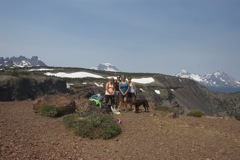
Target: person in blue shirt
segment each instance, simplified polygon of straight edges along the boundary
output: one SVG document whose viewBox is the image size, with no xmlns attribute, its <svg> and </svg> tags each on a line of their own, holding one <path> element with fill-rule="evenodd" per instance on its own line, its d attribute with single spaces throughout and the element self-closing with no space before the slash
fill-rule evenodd
<svg viewBox="0 0 240 160">
<path fill-rule="evenodd" d="M 120 98 L 121 104 L 119 110 L 124 107 L 125 109 L 126 112 L 127 110 L 127 100 L 128 96 L 129 86 L 128 82 L 126 81 L 126 77 L 127 76 L 123 75 L 121 77 L 121 82 L 119 84 Z"/>
</svg>

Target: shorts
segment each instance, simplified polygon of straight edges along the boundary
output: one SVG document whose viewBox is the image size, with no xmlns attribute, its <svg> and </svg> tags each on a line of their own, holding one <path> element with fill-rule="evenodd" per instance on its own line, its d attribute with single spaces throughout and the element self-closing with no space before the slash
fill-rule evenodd
<svg viewBox="0 0 240 160">
<path fill-rule="evenodd" d="M 128 94 L 124 95 L 123 96 L 120 92 L 119 97 L 122 101 L 125 97 L 127 99 L 128 98 Z"/>
<path fill-rule="evenodd" d="M 128 97 L 131 98 L 135 98 L 136 97 L 135 93 L 128 93 Z"/>
</svg>

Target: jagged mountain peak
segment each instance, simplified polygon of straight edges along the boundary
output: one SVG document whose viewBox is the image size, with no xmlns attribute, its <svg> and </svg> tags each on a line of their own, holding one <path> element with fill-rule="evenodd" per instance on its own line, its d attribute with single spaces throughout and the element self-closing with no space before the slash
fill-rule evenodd
<svg viewBox="0 0 240 160">
<path fill-rule="evenodd" d="M 240 91 L 240 82 L 236 80 L 232 77 L 223 71 L 219 70 L 209 74 L 203 75 L 204 76 L 197 74 L 192 74 L 186 71 L 187 70 L 182 70 L 182 71 L 175 75 L 176 76 L 178 77 L 191 79 L 210 89 L 214 91 L 227 92 L 233 92 Z"/>
<path fill-rule="evenodd" d="M 186 75 L 190 75 L 191 73 L 184 69 L 180 71 L 180 72 L 175 75 L 175 76 Z"/>
<path fill-rule="evenodd" d="M 114 66 L 110 63 L 102 63 L 102 65 L 109 66 Z"/>
<path fill-rule="evenodd" d="M 204 81 L 208 81 L 208 84 L 218 86 L 222 86 L 227 85 L 235 87 L 240 87 L 236 80 L 232 77 L 226 73 L 222 71 L 217 71 L 215 72 L 211 73 L 213 74 L 208 74 L 202 78 L 206 80 Z"/>
<path fill-rule="evenodd" d="M 217 78 L 221 78 L 230 80 L 234 80 L 235 82 L 235 79 L 234 78 L 223 71 L 220 70 L 213 73 L 213 75 Z"/>
<path fill-rule="evenodd" d="M 120 70 L 115 66 L 110 63 L 106 62 L 108 63 L 102 63 L 95 67 L 90 68 L 92 69 L 105 71 L 120 72 Z"/>
<path fill-rule="evenodd" d="M 0 57 L 0 67 L 24 67 L 41 66 L 48 66 L 37 57 L 39 56 L 32 56 L 32 58 L 31 59 L 27 58 L 26 57 L 21 55 L 22 56 L 16 57 L 15 56 L 8 58 L 10 57 L 2 58 L 4 57 Z"/>
<path fill-rule="evenodd" d="M 184 69 L 183 70 L 176 74 L 175 76 L 178 77 L 191 79 L 199 82 L 202 81 L 202 76 L 197 74 L 193 74 Z"/>
</svg>

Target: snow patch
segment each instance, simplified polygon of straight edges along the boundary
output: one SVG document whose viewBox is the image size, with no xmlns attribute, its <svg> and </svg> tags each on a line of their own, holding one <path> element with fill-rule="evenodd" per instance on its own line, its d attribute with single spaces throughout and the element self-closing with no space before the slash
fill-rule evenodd
<svg viewBox="0 0 240 160">
<path fill-rule="evenodd" d="M 141 88 L 138 89 L 142 92 L 144 92 L 146 91 Z"/>
<path fill-rule="evenodd" d="M 220 77 L 220 79 L 221 81 L 226 82 L 224 79 Z"/>
<path fill-rule="evenodd" d="M 103 87 L 103 82 L 102 84 L 94 83 L 95 85 L 99 87 Z"/>
<path fill-rule="evenodd" d="M 27 71 L 53 71 L 53 69 L 44 68 L 40 68 L 38 69 L 31 69 Z"/>
<path fill-rule="evenodd" d="M 235 81 L 235 83 L 240 84 L 240 81 Z"/>
<path fill-rule="evenodd" d="M 75 84 L 71 83 L 66 83 L 66 86 L 69 90 L 71 87 L 72 86 Z"/>
<path fill-rule="evenodd" d="M 154 79 L 151 77 L 147 78 L 138 78 L 140 79 L 133 78 L 132 81 L 137 83 L 146 84 L 154 82 Z"/>
<path fill-rule="evenodd" d="M 161 94 L 160 90 L 155 90 L 154 89 L 155 93 L 160 94 Z"/>
<path fill-rule="evenodd" d="M 54 73 L 48 72 L 46 73 L 45 74 L 45 75 L 50 76 L 54 76 L 64 78 L 83 78 L 87 77 L 98 78 L 103 78 L 103 77 L 98 75 L 86 72 L 80 72 L 68 73 L 62 72 Z"/>
<path fill-rule="evenodd" d="M 50 76 L 54 76 L 64 78 L 83 78 L 87 77 L 98 78 L 105 78 L 99 75 L 94 74 L 86 72 L 79 72 L 69 73 L 61 72 L 55 73 L 47 72 L 43 74 L 46 74 L 44 75 Z M 154 82 L 154 78 L 150 77 L 146 78 L 133 78 L 132 81 L 138 83 L 144 84 L 148 84 Z M 43 69 L 39 69 L 39 71 L 41 70 L 45 70 Z M 112 77 L 108 77 L 107 77 L 108 79 Z M 115 79 L 118 77 L 113 77 Z M 33 71 L 35 70 L 30 70 Z"/>
</svg>

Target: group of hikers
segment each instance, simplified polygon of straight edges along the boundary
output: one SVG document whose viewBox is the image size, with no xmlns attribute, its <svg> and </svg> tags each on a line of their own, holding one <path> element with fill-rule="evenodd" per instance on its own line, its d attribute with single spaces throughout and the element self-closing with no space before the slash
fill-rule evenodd
<svg viewBox="0 0 240 160">
<path fill-rule="evenodd" d="M 126 75 L 120 75 L 122 76 L 117 76 L 117 77 L 116 81 L 112 76 L 106 84 L 105 89 L 105 103 L 113 113 L 118 114 L 120 114 L 120 111 L 124 111 L 126 112 L 128 111 L 127 106 L 128 101 L 130 104 L 131 110 L 132 108 L 134 112 L 136 112 L 136 106 L 134 106 L 134 110 L 133 107 L 133 105 L 136 99 L 136 86 L 134 82 L 132 82 L 132 78 L 130 77 L 128 77 L 126 81 Z"/>
</svg>

